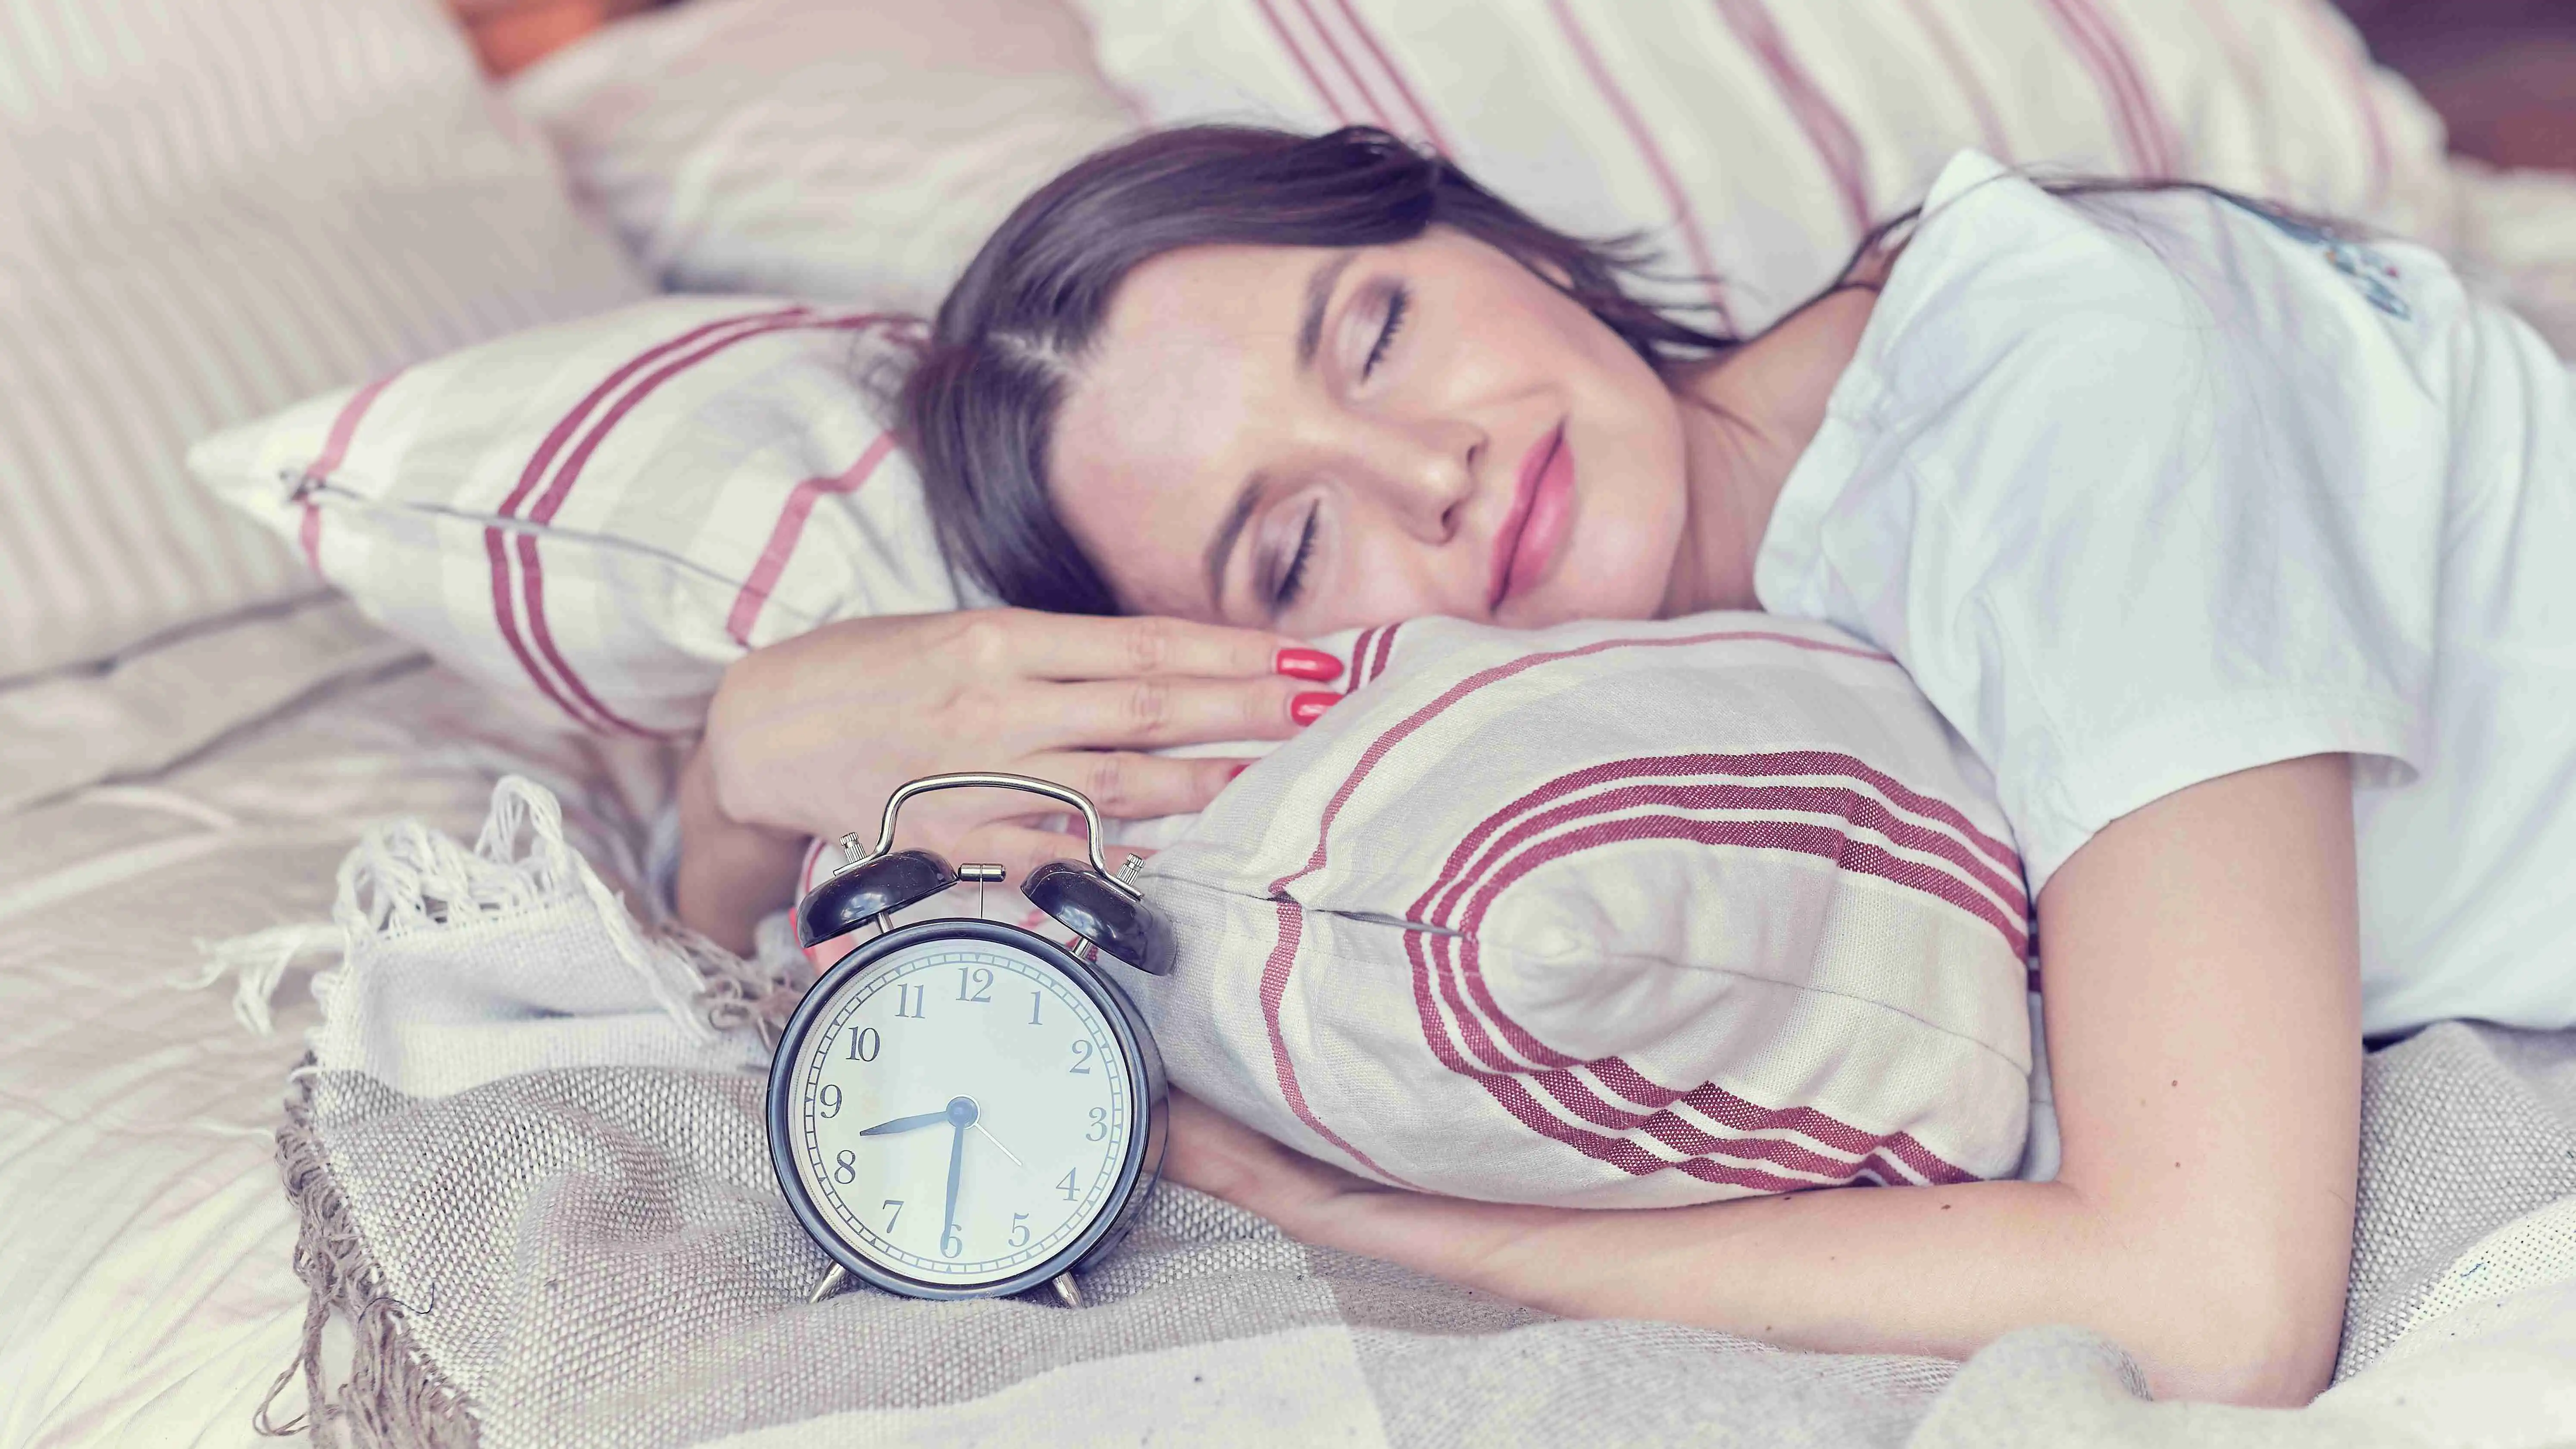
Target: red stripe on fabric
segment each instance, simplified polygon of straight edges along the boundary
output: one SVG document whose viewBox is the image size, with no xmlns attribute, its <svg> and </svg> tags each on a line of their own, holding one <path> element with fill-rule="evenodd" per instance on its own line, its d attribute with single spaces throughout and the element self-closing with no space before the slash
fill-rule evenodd
<svg viewBox="0 0 2576 1449">
<path fill-rule="evenodd" d="M 1297 0 L 1298 8 L 1333 62 L 1352 85 L 1368 111 L 1370 121 L 1391 132 L 1398 129 L 1392 114 L 1380 101 L 1359 69 L 1351 62 L 1310 0 Z"/>
<path fill-rule="evenodd" d="M 1707 1083 L 1680 1093 L 1650 1081 L 1621 1058 L 1612 1057 L 1590 1066 L 1612 1089 L 1642 1106 L 1661 1108 L 1678 1102 L 1736 1131 L 1793 1131 L 1837 1151 L 1860 1156 L 1865 1164 L 1869 1156 L 1883 1150 L 1892 1153 L 1918 1174 L 1934 1182 L 1977 1181 L 1975 1175 L 1945 1161 L 1905 1131 L 1871 1135 L 1813 1107 L 1766 1108 Z"/>
<path fill-rule="evenodd" d="M 1974 112 L 1989 155 L 2011 165 L 2010 143 L 1984 81 L 1957 42 L 1956 37 L 1927 0 L 1905 0 L 1906 4 Z"/>
<path fill-rule="evenodd" d="M 2386 200 L 2393 181 L 2393 159 L 2390 141 L 2380 111 L 2377 95 L 2370 81 L 2368 55 L 2346 21 L 2319 8 L 2315 0 L 2294 0 L 2293 7 L 2301 12 L 2304 22 L 2321 42 L 2337 51 L 2350 99 L 2362 123 L 2370 145 L 2372 170 L 2368 204 L 2376 206 Z"/>
<path fill-rule="evenodd" d="M 1487 817 L 1459 842 L 1434 885 L 1414 906 L 1414 919 L 1426 919 L 1441 882 L 1458 881 L 1467 872 L 1469 860 L 1506 824 L 1559 798 L 1614 781 L 1661 775 L 1730 775 L 1747 778 L 1805 775 L 1845 776 L 1868 784 L 1909 813 L 1929 819 L 1955 832 L 2003 870 L 2006 900 L 2025 899 L 2019 856 L 2009 845 L 1983 833 L 1950 803 L 1919 793 L 1855 757 L 1836 751 L 1799 750 L 1739 755 L 1698 753 L 1607 762 L 1569 773 L 1530 790 Z"/>
<path fill-rule="evenodd" d="M 1367 683 L 1366 661 L 1368 652 L 1379 630 L 1386 626 L 1372 626 L 1363 630 L 1354 638 L 1350 653 L 1344 694 L 1354 693 Z"/>
<path fill-rule="evenodd" d="M 561 449 L 596 408 L 635 374 L 666 356 L 715 333 L 740 326 L 769 322 L 807 314 L 807 308 L 795 307 L 765 313 L 736 315 L 710 322 L 655 345 L 614 369 L 553 426 L 524 466 L 520 478 L 495 511 L 502 517 L 513 517 L 519 504 L 534 490 Z"/>
<path fill-rule="evenodd" d="M 2137 108 L 2138 117 L 2153 150 L 2158 178 L 2180 175 L 2186 168 L 2183 142 L 2169 118 L 2131 40 L 2118 18 L 2098 6 L 2094 0 L 2063 0 L 2088 16 L 2119 78 Z"/>
<path fill-rule="evenodd" d="M 1374 644 L 1368 675 L 1368 679 L 1373 682 L 1382 676 L 1390 661 L 1394 641 L 1401 624 L 1385 625 Z"/>
<path fill-rule="evenodd" d="M 2235 85 L 2241 90 L 2256 109 L 2258 124 L 2269 127 L 2277 124 L 2261 58 L 2254 51 L 2234 9 L 2239 0 L 2191 0 L 2203 23 L 2218 34 Z M 2268 196 L 2279 197 L 2287 194 L 2285 179 L 2274 151 L 2269 146 L 2259 148 L 2259 164 Z"/>
<path fill-rule="evenodd" d="M 1566 1121 L 1537 1102 L 1523 1082 L 1513 1076 L 1484 1069 L 1464 1059 L 1451 1044 L 1431 1005 L 1428 978 L 1433 971 L 1424 948 L 1425 933 L 1407 932 L 1406 945 L 1414 966 L 1417 1007 L 1424 1015 L 1425 1040 L 1442 1064 L 1485 1090 L 1512 1117 L 1530 1130 L 1640 1178 L 1671 1169 L 1713 1184 L 1742 1187 L 1757 1192 L 1786 1192 L 1830 1184 L 1810 1179 L 1785 1178 L 1755 1169 L 1734 1167 L 1695 1157 L 1676 1162 L 1655 1156 L 1627 1140 L 1584 1129 Z"/>
<path fill-rule="evenodd" d="M 1420 133 L 1443 155 L 1452 154 L 1452 148 L 1424 105 L 1350 0 L 1337 0 L 1338 7 L 1353 31 L 1372 56 L 1418 124 Z"/>
<path fill-rule="evenodd" d="M 1550 7 L 1560 29 L 1593 82 L 1620 121 L 1663 194 L 1710 297 L 1710 305 L 1726 331 L 1736 330 L 1712 254 L 1678 179 L 1642 117 L 1611 73 L 1565 0 L 1550 0 Z"/>
<path fill-rule="evenodd" d="M 1893 856 L 1872 844 L 1851 841 L 1829 828 L 1798 822 L 1711 821 L 1676 817 L 1635 817 L 1602 821 L 1555 837 L 1501 867 L 1481 886 L 1460 928 L 1472 939 L 1481 928 L 1486 911 L 1507 887 L 1536 867 L 1593 848 L 1642 840 L 1684 840 L 1696 843 L 1798 851 L 1834 861 L 1837 866 L 1925 890 L 1924 875 L 1957 885 L 1945 874 Z M 1466 952 L 1460 960 L 1470 991 L 1519 1047 L 1524 1038 L 1534 1050 L 1558 1058 L 1551 1062 L 1526 1050 L 1523 1054 L 1552 1067 L 1570 1065 L 1572 1060 L 1548 1050 L 1504 1014 Z M 1811 1108 L 1796 1108 L 1818 1127 L 1850 1134 L 1844 1141 L 1858 1142 L 1866 1135 Z M 1922 1150 L 1918 1171 L 1958 1173 L 1958 1181 L 1974 1177 Z M 1611 1070 L 1634 1071 L 1614 1058 L 1592 1066 L 1608 1080 Z M 1868 1140 L 1897 1151 L 1893 1136 Z M 2000 920 L 1990 904 L 1982 912 L 1991 921 Z M 1969 900 L 1952 898 L 1954 903 L 1975 911 Z M 1843 1143 L 1811 1131 L 1832 1146 Z"/>
<path fill-rule="evenodd" d="M 2110 106 L 2134 174 L 2144 179 L 2163 179 L 2174 175 L 2168 130 L 2125 45 L 2104 15 L 2088 0 L 2045 0 L 2048 9 L 2079 51 Z"/>
<path fill-rule="evenodd" d="M 360 386 L 343 406 L 328 429 L 322 449 L 302 472 L 298 494 L 307 496 L 311 485 L 331 482 L 333 473 L 343 464 L 357 428 L 376 400 L 403 371 L 399 369 Z M 298 528 L 299 548 L 314 575 L 325 577 L 320 555 L 322 519 L 318 506 L 305 496 Z"/>
<path fill-rule="evenodd" d="M 1834 181 L 1857 237 L 1866 234 L 1874 223 L 1866 185 L 1866 158 L 1857 135 L 1848 120 L 1796 58 L 1764 0 L 1714 0 L 1722 18 L 1743 45 L 1759 59 L 1774 88 Z"/>
<path fill-rule="evenodd" d="M 1658 769 L 1659 761 L 1623 761 L 1588 769 L 1567 777 L 1596 776 L 1575 789 L 1639 775 L 1701 775 L 1699 781 L 1628 784 L 1526 814 L 1494 840 L 1484 868 L 1557 827 L 1592 816 L 1651 807 L 1687 810 L 1731 810 L 1831 815 L 1890 838 L 1897 845 L 1949 861 L 1962 875 L 1991 892 L 1994 909 L 2013 917 L 2026 916 L 2027 900 L 2017 875 L 2002 875 L 1952 834 L 1899 816 L 1877 797 L 1849 787 L 1829 785 L 1754 785 L 1724 778 L 1729 775 L 1828 774 L 1827 770 L 1778 770 L 1774 758 L 1715 756 L 1711 767 L 1686 770 Z M 1449 913 L 1473 885 L 1475 871 L 1463 868 L 1454 873 L 1454 882 L 1437 901 L 1417 902 L 1414 918 L 1449 925 Z M 2005 929 L 2006 940 L 2019 952 L 2026 943 L 2021 930 Z M 1500 812 L 1477 830 L 1482 835 L 1493 821 L 1513 817 Z M 1573 790 L 1557 788 L 1550 795 L 1559 799 Z"/>
<path fill-rule="evenodd" d="M 650 347 L 614 369 L 553 426 L 526 463 L 517 482 L 495 510 L 498 516 L 507 520 L 544 478 L 550 465 L 596 408 L 639 372 L 663 358 L 711 336 L 738 328 L 759 326 L 809 314 L 806 308 L 795 307 L 763 313 L 745 314 L 714 320 Z M 500 528 L 486 527 L 485 545 L 492 572 L 492 592 L 496 627 L 510 651 L 542 693 L 581 726 L 599 731 L 614 728 L 606 719 L 586 718 L 541 667 L 521 631 L 512 594 L 511 555 Z"/>
<path fill-rule="evenodd" d="M 730 331 L 667 361 L 635 382 L 575 444 L 528 515 L 529 521 L 541 524 L 550 522 L 578 482 L 589 460 L 622 420 L 663 385 L 700 364 L 744 342 L 800 329 L 856 330 L 894 319 L 878 313 L 821 318 L 800 309 L 799 313 Z M 562 686 L 610 728 L 639 735 L 656 736 L 666 733 L 641 726 L 609 709 L 580 677 L 554 643 L 544 612 L 542 583 L 535 535 L 519 535 L 517 554 L 528 627 L 543 658 L 557 669 Z M 517 649 L 523 661 L 528 657 L 524 648 Z"/>
<path fill-rule="evenodd" d="M 1270 0 L 1252 0 L 1277 37 L 1282 47 L 1318 97 L 1332 113 L 1338 124 L 1350 124 L 1350 118 L 1340 101 L 1327 86 Z"/>
<path fill-rule="evenodd" d="M 749 649 L 751 630 L 792 556 L 811 513 L 821 496 L 851 493 L 861 487 L 896 446 L 892 432 L 882 434 L 867 447 L 850 469 L 835 478 L 810 478 L 798 484 L 788 498 L 763 549 L 729 611 L 726 627 L 734 641 Z"/>
<path fill-rule="evenodd" d="M 1277 940 L 1265 963 L 1258 990 L 1273 1056 L 1274 1070 L 1283 1095 L 1294 1114 L 1309 1128 L 1386 1181 L 1408 1187 L 1413 1185 L 1382 1168 L 1365 1152 L 1325 1123 L 1307 1102 L 1285 1040 L 1281 1006 L 1293 974 L 1302 934 L 1302 914 L 1294 901 L 1277 900 Z"/>
<path fill-rule="evenodd" d="M 1656 638 L 1612 638 L 1573 648 L 1526 656 L 1473 673 L 1411 713 L 1370 743 L 1326 804 L 1317 821 L 1317 842 L 1303 866 L 1271 882 L 1267 893 L 1279 903 L 1280 936 L 1265 966 L 1261 997 L 1265 1023 L 1285 1092 L 1293 1089 L 1294 1069 L 1287 1050 L 1278 1009 L 1296 958 L 1295 934 L 1300 928 L 1294 902 L 1285 895 L 1289 886 L 1326 865 L 1330 831 L 1341 810 L 1378 763 L 1398 744 L 1462 700 L 1488 686 L 1540 666 L 1622 648 L 1660 649 L 1718 642 L 1774 643 L 1804 650 L 1851 656 L 1893 664 L 1889 657 L 1879 652 L 1769 631 L 1735 630 Z M 1344 1141 L 1306 1107 L 1300 1090 L 1291 1102 L 1292 1108 L 1327 1140 Z"/>
<path fill-rule="evenodd" d="M 604 732 L 610 728 L 605 721 L 590 718 L 558 689 L 551 676 L 537 663 L 516 623 L 507 545 L 502 529 L 488 525 L 483 532 L 492 585 L 493 606 L 506 646 L 541 693 L 581 727 Z"/>
</svg>

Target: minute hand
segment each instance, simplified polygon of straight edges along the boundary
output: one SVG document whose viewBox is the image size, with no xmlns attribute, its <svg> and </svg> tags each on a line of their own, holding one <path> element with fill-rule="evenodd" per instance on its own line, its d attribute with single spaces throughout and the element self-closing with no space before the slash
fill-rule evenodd
<svg viewBox="0 0 2576 1449">
<path fill-rule="evenodd" d="M 962 1166 L 962 1153 L 968 1122 L 959 1122 L 955 1127 L 947 1178 L 946 1199 L 943 1220 L 943 1248 L 946 1235 L 954 1229 Z"/>
</svg>

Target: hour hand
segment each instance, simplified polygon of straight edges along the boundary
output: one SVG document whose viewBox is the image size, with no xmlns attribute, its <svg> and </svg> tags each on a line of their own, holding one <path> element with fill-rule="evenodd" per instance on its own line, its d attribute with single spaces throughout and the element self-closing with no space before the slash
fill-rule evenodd
<svg viewBox="0 0 2576 1449">
<path fill-rule="evenodd" d="M 892 1135 L 949 1123 L 952 1119 L 949 1110 L 941 1110 L 894 1119 L 863 1129 L 859 1135 Z"/>
</svg>

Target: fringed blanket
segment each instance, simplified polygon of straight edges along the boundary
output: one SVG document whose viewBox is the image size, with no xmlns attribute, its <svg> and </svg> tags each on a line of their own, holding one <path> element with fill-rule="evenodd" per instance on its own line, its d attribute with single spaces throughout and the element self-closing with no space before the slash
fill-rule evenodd
<svg viewBox="0 0 2576 1449">
<path fill-rule="evenodd" d="M 324 1443 L 538 1446 L 877 1444 L 1561 1445 L 2550 1443 L 2576 1428 L 2576 1038 L 2442 1025 L 2369 1058 L 2356 1267 L 2337 1389 L 2296 1414 L 2150 1403 L 2118 1348 L 2073 1328 L 2016 1332 L 1969 1362 L 1782 1352 L 1721 1334 L 1639 1322 L 1558 1320 L 1367 1260 L 1305 1247 L 1218 1201 L 1167 1185 L 1120 1256 L 1085 1278 L 1083 1309 L 1041 1299 L 928 1304 L 861 1290 L 806 1303 L 827 1262 L 796 1225 L 771 1179 L 760 1116 L 763 1014 L 791 1002 L 803 979 L 782 942 L 757 964 L 638 926 L 564 839 L 551 796 L 510 779 L 473 849 L 409 824 L 375 831 L 344 866 L 336 925 L 343 961 L 315 982 L 325 1020 L 291 1086 L 280 1156 L 304 1225 L 298 1267 L 313 1291 L 305 1357 L 271 1398 L 312 1405 L 288 1425 Z M 233 949 L 252 996 L 267 963 L 316 939 L 290 929 Z M 344 1374 L 334 1318 L 354 1334 Z"/>
</svg>

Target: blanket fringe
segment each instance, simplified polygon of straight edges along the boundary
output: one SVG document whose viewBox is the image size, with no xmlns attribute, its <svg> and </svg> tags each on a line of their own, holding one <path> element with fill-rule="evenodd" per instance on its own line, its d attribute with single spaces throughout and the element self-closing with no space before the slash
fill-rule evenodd
<svg viewBox="0 0 2576 1449">
<path fill-rule="evenodd" d="M 280 1169 L 299 1220 L 294 1265 L 309 1294 L 300 1354 L 272 1385 L 253 1420 L 256 1431 L 272 1438 L 305 1433 L 318 1449 L 338 1449 L 342 1426 L 359 1449 L 387 1446 L 429 1446 L 433 1449 L 477 1449 L 480 1431 L 467 1398 L 430 1365 L 408 1333 L 406 1305 L 393 1298 L 330 1174 L 312 1116 L 310 1057 L 293 1078 L 277 1140 Z M 335 1314 L 346 1316 L 357 1339 L 349 1379 L 335 1391 L 324 1387 L 322 1359 L 323 1332 Z M 307 1412 L 280 1424 L 269 1412 L 280 1394 L 299 1376 L 306 1386 Z"/>
<path fill-rule="evenodd" d="M 282 926 L 223 941 L 194 943 L 204 958 L 197 971 L 170 978 L 174 988 L 194 990 L 212 986 L 228 974 L 238 975 L 232 1007 L 236 1018 L 251 1033 L 264 1037 L 273 1034 L 272 1002 L 286 972 L 299 957 L 319 952 L 338 952 L 343 946 L 343 933 L 337 925 L 311 923 Z"/>
</svg>

